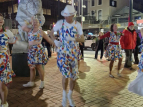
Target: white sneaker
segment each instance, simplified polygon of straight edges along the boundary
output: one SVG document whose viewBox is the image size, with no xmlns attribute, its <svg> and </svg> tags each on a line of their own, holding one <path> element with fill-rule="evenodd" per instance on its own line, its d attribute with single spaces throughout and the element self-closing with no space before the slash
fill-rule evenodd
<svg viewBox="0 0 143 107">
<path fill-rule="evenodd" d="M 120 77 L 121 77 L 121 74 L 117 73 L 117 76 Z"/>
<path fill-rule="evenodd" d="M 75 107 L 74 101 L 73 100 L 71 95 L 70 97 L 69 93 L 67 96 L 69 101 L 69 103 L 71 107 Z"/>
<path fill-rule="evenodd" d="M 44 87 L 44 81 L 41 81 L 41 83 L 39 87 L 41 89 L 45 88 Z"/>
<path fill-rule="evenodd" d="M 109 77 L 114 78 L 116 78 L 111 74 L 109 74 Z"/>
<path fill-rule="evenodd" d="M 9 106 L 7 102 L 5 103 L 7 104 L 3 104 L 2 107 L 8 107 Z"/>
<path fill-rule="evenodd" d="M 27 84 L 23 84 L 23 87 L 33 87 L 34 86 L 34 82 L 28 82 Z"/>
</svg>

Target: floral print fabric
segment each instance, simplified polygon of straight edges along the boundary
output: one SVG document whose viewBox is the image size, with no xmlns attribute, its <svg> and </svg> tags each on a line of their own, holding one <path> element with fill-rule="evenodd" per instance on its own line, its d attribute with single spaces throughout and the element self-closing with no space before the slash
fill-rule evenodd
<svg viewBox="0 0 143 107">
<path fill-rule="evenodd" d="M 33 30 L 31 30 L 28 35 L 28 40 L 31 41 L 42 41 L 42 37 L 40 33 L 40 30 L 39 30 L 35 33 L 33 33 Z"/>
<path fill-rule="evenodd" d="M 14 35 L 12 38 L 12 34 L 10 38 L 8 34 L 12 32 L 6 30 L 3 34 L 0 34 L 0 48 L 1 46 L 0 53 L 0 81 L 6 85 L 12 82 L 12 77 L 16 75 L 15 74 L 11 68 L 10 67 L 9 58 L 7 53 L 8 49 L 7 46 L 8 48 L 8 43 L 11 42 L 9 43 L 15 42 Z M 10 41 L 8 40 L 11 39 Z"/>
<path fill-rule="evenodd" d="M 5 52 L 1 53 L 0 54 L 0 81 L 5 84 L 7 85 L 8 84 L 12 82 L 12 77 L 16 75 L 15 74 L 11 68 L 10 67 L 9 58 L 7 53 Z"/>
<path fill-rule="evenodd" d="M 40 44 L 37 45 L 29 46 L 28 55 L 28 66 L 31 66 L 29 67 L 34 66 L 34 68 L 36 64 L 39 64 L 46 65 L 48 61 L 48 58 L 45 51 L 44 47 Z"/>
<path fill-rule="evenodd" d="M 141 40 L 141 45 L 139 47 L 141 51 L 141 55 L 139 64 L 138 65 L 139 71 L 143 72 L 143 37 Z"/>
<path fill-rule="evenodd" d="M 107 56 L 110 60 L 114 60 L 118 58 L 118 59 L 122 58 L 121 46 L 120 45 L 116 45 L 109 43 L 111 42 L 115 42 L 119 43 L 121 35 L 122 34 L 118 32 L 116 37 L 116 34 L 114 32 L 110 32 L 109 42 L 105 55 L 106 58 Z"/>
<path fill-rule="evenodd" d="M 64 19 L 63 21 L 62 28 L 61 28 L 59 32 L 60 32 L 60 41 L 62 42 L 62 46 L 58 48 L 57 53 L 58 51 L 57 60 L 57 64 L 59 68 L 61 73 L 63 73 L 61 74 L 67 78 L 70 78 L 77 79 L 78 71 L 78 55 L 79 57 L 78 53 L 79 51 L 78 47 L 77 42 L 71 41 L 67 41 L 66 38 L 68 36 L 72 36 L 70 37 L 75 38 L 76 34 L 77 34 L 77 30 L 76 26 L 73 26 L 70 28 L 64 24 Z M 76 25 L 76 20 L 75 23 L 74 25 Z"/>
</svg>

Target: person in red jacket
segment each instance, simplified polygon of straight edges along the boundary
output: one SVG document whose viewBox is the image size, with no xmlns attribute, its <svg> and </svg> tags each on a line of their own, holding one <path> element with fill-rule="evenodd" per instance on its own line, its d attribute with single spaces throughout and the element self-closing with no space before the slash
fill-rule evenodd
<svg viewBox="0 0 143 107">
<path fill-rule="evenodd" d="M 136 45 L 136 41 L 137 35 L 136 31 L 135 31 L 133 22 L 129 22 L 128 27 L 126 29 L 125 28 L 123 32 L 124 36 L 121 37 L 120 42 L 122 49 L 124 49 L 126 54 L 126 59 L 124 67 L 126 68 L 130 68 L 130 70 L 133 70 L 132 65 L 132 52 L 134 48 L 135 50 Z"/>
</svg>

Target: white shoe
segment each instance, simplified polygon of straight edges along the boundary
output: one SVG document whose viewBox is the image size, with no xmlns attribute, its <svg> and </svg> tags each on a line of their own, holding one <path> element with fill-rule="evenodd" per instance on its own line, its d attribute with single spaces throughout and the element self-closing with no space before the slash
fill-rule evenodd
<svg viewBox="0 0 143 107">
<path fill-rule="evenodd" d="M 41 89 L 45 88 L 44 87 L 44 81 L 41 81 L 41 83 L 39 87 Z"/>
<path fill-rule="evenodd" d="M 5 103 L 7 104 L 3 104 L 2 107 L 8 107 L 9 106 L 7 102 Z"/>
<path fill-rule="evenodd" d="M 117 76 L 120 77 L 121 77 L 121 74 L 117 73 Z"/>
<path fill-rule="evenodd" d="M 109 74 L 109 77 L 114 78 L 116 78 L 111 74 Z"/>
<path fill-rule="evenodd" d="M 34 82 L 28 82 L 27 84 L 23 84 L 23 87 L 33 87 L 34 86 Z"/>
<path fill-rule="evenodd" d="M 69 103 L 71 107 L 75 107 L 74 101 L 73 100 L 71 95 L 70 97 L 69 93 L 67 96 L 69 101 Z"/>
</svg>

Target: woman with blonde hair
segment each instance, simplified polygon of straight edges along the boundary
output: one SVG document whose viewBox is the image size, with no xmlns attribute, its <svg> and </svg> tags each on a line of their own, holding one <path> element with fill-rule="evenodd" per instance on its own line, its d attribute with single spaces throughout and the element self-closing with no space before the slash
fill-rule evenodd
<svg viewBox="0 0 143 107">
<path fill-rule="evenodd" d="M 48 61 L 48 57 L 45 52 L 45 50 L 41 43 L 43 37 L 47 42 L 51 43 L 49 44 L 54 44 L 54 42 L 52 42 L 50 38 L 46 34 L 42 29 L 41 31 L 40 21 L 35 17 L 34 19 L 33 17 L 30 23 L 26 23 L 22 28 L 24 31 L 28 32 L 28 41 L 29 45 L 28 54 L 28 65 L 30 69 L 30 80 L 27 84 L 23 84 L 24 87 L 32 87 L 36 84 L 34 83 L 35 77 L 35 70 L 37 69 L 39 73 L 41 81 L 40 87 L 39 87 L 40 89 L 44 88 L 44 72 L 43 65 L 46 65 Z"/>
</svg>

